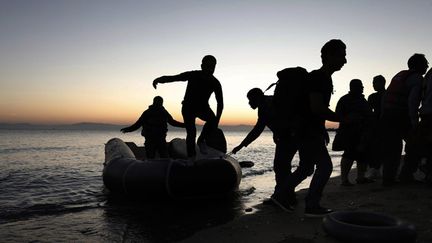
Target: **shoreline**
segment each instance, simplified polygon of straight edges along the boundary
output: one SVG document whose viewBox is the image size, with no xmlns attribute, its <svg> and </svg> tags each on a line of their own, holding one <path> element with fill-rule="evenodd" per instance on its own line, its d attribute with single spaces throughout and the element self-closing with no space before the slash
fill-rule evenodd
<svg viewBox="0 0 432 243">
<path fill-rule="evenodd" d="M 265 205 L 261 203 L 251 206 L 252 213 L 246 212 L 242 215 L 225 224 L 205 229 L 196 233 L 190 237 L 181 241 L 186 243 L 193 242 L 270 242 L 310 243 L 315 242 L 324 243 L 341 242 L 323 232 L 322 225 L 322 218 L 308 218 L 303 216 L 304 206 L 304 198 L 308 189 L 297 190 L 299 204 L 293 213 L 285 212 L 272 205 Z M 432 242 L 432 203 L 432 188 L 426 184 L 414 185 L 398 185 L 391 187 L 383 187 L 380 180 L 370 184 L 358 185 L 351 187 L 340 187 L 340 177 L 331 177 L 326 187 L 321 201 L 323 206 L 330 207 L 336 211 L 363 211 L 384 213 L 415 225 L 417 233 L 417 243 Z M 349 176 L 354 177 L 354 169 Z"/>
</svg>

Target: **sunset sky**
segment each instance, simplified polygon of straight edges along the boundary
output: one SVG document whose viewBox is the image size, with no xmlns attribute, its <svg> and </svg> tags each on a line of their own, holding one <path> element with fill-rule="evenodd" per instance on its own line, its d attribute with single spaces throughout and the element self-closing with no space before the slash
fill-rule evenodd
<svg viewBox="0 0 432 243">
<path fill-rule="evenodd" d="M 407 68 L 407 60 L 413 53 L 424 53 L 428 59 L 432 60 L 432 40 L 431 25 L 432 1 L 377 0 L 357 1 L 353 0 L 343 1 L 224 1 L 189 0 L 177 1 L 111 1 L 73 0 L 69 1 L 53 0 L 0 0 L 0 121 L 9 123 L 22 122 L 49 124 L 85 122 L 96 122 L 126 124 L 134 122 L 157 94 L 164 97 L 167 110 L 178 120 L 182 120 L 180 113 L 186 82 L 159 85 L 157 90 L 153 89 L 152 82 L 156 77 L 200 69 L 200 63 L 203 55 L 213 54 L 218 60 L 215 75 L 222 84 L 225 107 L 221 123 L 226 125 L 254 124 L 257 112 L 249 108 L 245 94 L 253 87 L 265 88 L 276 80 L 276 72 L 289 66 L 304 66 L 309 72 L 321 66 L 320 49 L 325 42 L 334 38 L 343 40 L 347 45 L 347 65 L 333 76 L 335 91 L 330 105 L 333 110 L 338 99 L 348 91 L 348 84 L 351 79 L 358 78 L 364 82 L 366 96 L 373 92 L 371 81 L 373 76 L 381 74 L 389 81 L 399 71 Z M 215 107 L 214 95 L 210 103 Z"/>
</svg>

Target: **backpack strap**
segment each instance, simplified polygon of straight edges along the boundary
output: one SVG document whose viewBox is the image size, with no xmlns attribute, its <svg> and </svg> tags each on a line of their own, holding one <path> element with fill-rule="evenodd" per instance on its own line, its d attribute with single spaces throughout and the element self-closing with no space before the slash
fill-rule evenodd
<svg viewBox="0 0 432 243">
<path fill-rule="evenodd" d="M 279 81 L 278 81 L 274 83 L 273 83 L 269 86 L 268 87 L 264 92 L 264 93 L 270 89 L 274 86 L 278 84 Z"/>
</svg>

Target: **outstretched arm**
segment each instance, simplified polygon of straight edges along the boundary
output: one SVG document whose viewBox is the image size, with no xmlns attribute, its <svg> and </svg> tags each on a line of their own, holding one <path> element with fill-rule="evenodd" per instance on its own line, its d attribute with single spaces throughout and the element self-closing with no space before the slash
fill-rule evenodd
<svg viewBox="0 0 432 243">
<path fill-rule="evenodd" d="M 120 131 L 124 133 L 131 132 L 132 132 L 140 128 L 142 124 L 142 122 L 144 118 L 144 112 L 139 119 L 132 125 L 128 127 L 122 128 Z"/>
<path fill-rule="evenodd" d="M 185 128 L 185 127 L 184 123 L 174 120 L 172 116 L 167 112 L 168 118 L 168 124 L 172 125 L 170 126 Z"/>
<path fill-rule="evenodd" d="M 235 154 L 244 147 L 246 147 L 251 143 L 258 138 L 263 131 L 265 127 L 265 124 L 259 118 L 257 122 L 257 123 L 254 127 L 248 134 L 242 142 L 236 147 L 232 150 L 232 153 Z"/>
<path fill-rule="evenodd" d="M 157 84 L 162 83 L 168 83 L 178 81 L 184 81 L 188 80 L 188 72 L 187 72 L 176 75 L 170 76 L 162 76 L 155 79 L 152 84 L 155 89 L 157 88 Z"/>
</svg>

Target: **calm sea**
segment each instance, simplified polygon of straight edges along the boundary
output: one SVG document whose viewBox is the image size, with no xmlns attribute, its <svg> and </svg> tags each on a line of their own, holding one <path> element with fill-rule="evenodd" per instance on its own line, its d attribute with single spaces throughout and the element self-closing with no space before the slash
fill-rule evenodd
<svg viewBox="0 0 432 243">
<path fill-rule="evenodd" d="M 237 196 L 228 200 L 201 202 L 165 202 L 161 203 L 141 202 L 113 197 L 104 190 L 102 175 L 104 156 L 104 143 L 115 136 L 142 146 L 143 138 L 137 133 L 122 134 L 116 131 L 20 130 L 0 130 L 0 238 L 2 242 L 50 242 L 93 241 L 99 242 L 112 241 L 169 242 L 186 238 L 201 229 L 227 222 L 245 213 L 245 209 L 252 207 L 271 195 L 274 185 L 272 167 L 274 146 L 270 132 L 265 132 L 252 144 L 233 156 L 240 161 L 254 161 L 256 166 L 243 170 L 242 182 Z M 229 150 L 240 143 L 247 132 L 225 132 Z M 335 169 L 333 175 L 339 174 L 340 153 L 331 152 Z M 176 132 L 169 133 L 167 141 L 176 137 L 185 138 L 185 132 Z M 307 187 L 309 181 L 305 181 L 299 188 Z M 297 155 L 293 162 L 294 166 L 299 163 Z"/>
</svg>

